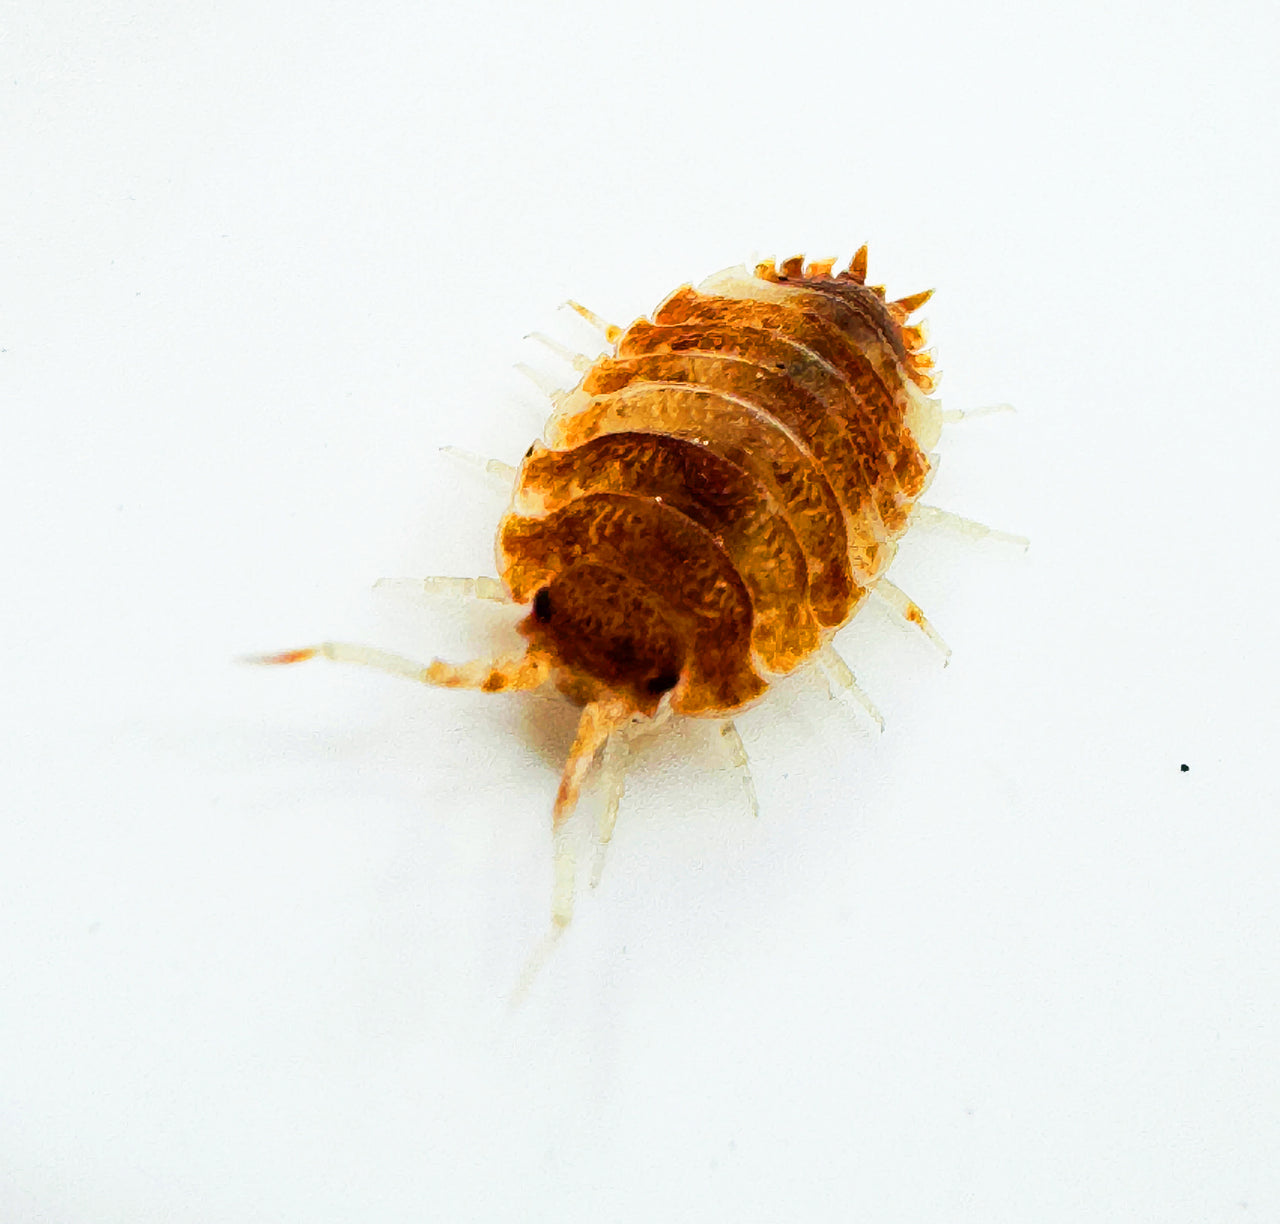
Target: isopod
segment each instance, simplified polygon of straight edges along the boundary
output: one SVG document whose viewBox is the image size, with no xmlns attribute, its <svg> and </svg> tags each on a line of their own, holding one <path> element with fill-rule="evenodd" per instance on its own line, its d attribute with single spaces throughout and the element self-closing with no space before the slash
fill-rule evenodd
<svg viewBox="0 0 1280 1224">
<path fill-rule="evenodd" d="M 603 847 L 614 825 L 630 734 L 675 715 L 717 720 L 751 794 L 744 749 L 731 719 L 766 693 L 772 679 L 816 663 L 835 691 L 851 696 L 878 718 L 830 640 L 873 595 L 942 644 L 918 606 L 885 577 L 902 535 L 919 520 L 946 518 L 973 535 L 1003 535 L 921 503 L 943 423 L 966 414 L 941 410 L 923 326 L 908 322 L 932 291 L 888 301 L 883 287 L 866 285 L 866 246 L 840 272 L 832 259 L 805 263 L 801 257 L 729 270 L 670 294 L 653 313 L 624 329 L 604 324 L 585 307 L 568 304 L 603 330 L 612 350 L 596 360 L 578 359 L 583 376 L 571 391 L 557 393 L 544 439 L 532 444 L 517 470 L 492 460 L 487 468 L 514 476 L 514 496 L 496 536 L 499 579 L 426 579 L 422 586 L 525 605 L 520 652 L 456 665 L 436 660 L 427 665 L 366 647 L 330 642 L 262 657 L 259 662 L 285 665 L 318 656 L 370 666 L 431 685 L 507 693 L 553 684 L 583 711 L 552 808 L 556 842 L 553 932 L 571 921 L 576 867 L 563 829 L 596 756 L 602 753 L 606 797 L 598 837 Z"/>
</svg>

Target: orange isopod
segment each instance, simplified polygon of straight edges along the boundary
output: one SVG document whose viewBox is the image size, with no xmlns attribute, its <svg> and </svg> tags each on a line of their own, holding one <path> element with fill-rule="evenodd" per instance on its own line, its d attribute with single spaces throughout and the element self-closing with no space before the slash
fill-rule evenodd
<svg viewBox="0 0 1280 1224">
<path fill-rule="evenodd" d="M 907 322 L 932 291 L 889 301 L 881 287 L 867 285 L 865 245 L 840 273 L 832 259 L 805 264 L 801 257 L 730 270 L 674 292 L 652 314 L 623 329 L 605 325 L 583 306 L 569 305 L 604 330 L 613 352 L 578 362 L 584 373 L 574 390 L 553 395 L 556 411 L 513 475 L 514 500 L 497 533 L 498 580 L 427 579 L 424 584 L 528 606 L 520 630 L 528 645 L 516 654 L 457 665 L 417 662 L 367 648 L 332 642 L 259 658 L 282 665 L 318 656 L 368 665 L 432 685 L 499 691 L 531 690 L 550 682 L 583 711 L 553 807 L 553 829 L 560 834 L 595 758 L 603 748 L 606 795 L 598 842 L 607 843 L 617 810 L 628 734 L 673 715 L 718 719 L 740 769 L 747 761 L 731 717 L 765 694 L 771 679 L 816 662 L 834 689 L 852 696 L 878 719 L 830 639 L 873 594 L 942 645 L 918 607 L 884 577 L 903 532 L 924 517 L 946 518 L 973 535 L 1003 535 L 920 503 L 943 422 L 967 415 L 940 410 L 923 328 Z M 552 930 L 562 929 L 571 918 L 575 869 L 567 838 L 558 835 Z"/>
</svg>

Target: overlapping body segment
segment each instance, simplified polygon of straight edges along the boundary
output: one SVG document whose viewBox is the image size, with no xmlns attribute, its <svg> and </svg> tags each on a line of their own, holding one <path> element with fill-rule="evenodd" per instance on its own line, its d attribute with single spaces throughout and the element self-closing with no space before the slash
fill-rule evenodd
<svg viewBox="0 0 1280 1224">
<path fill-rule="evenodd" d="M 543 591 L 553 619 L 525 622 L 532 649 L 554 637 L 557 656 L 565 650 L 562 632 L 550 627 L 570 591 L 574 608 L 591 603 L 593 573 L 615 575 L 598 588 L 599 601 L 614 611 L 593 620 L 595 684 L 561 657 L 561 688 L 590 701 L 604 686 L 652 697 L 659 664 L 637 646 L 622 610 L 649 623 L 668 600 L 667 630 L 679 644 L 679 675 L 668 699 L 675 713 L 725 717 L 760 694 L 769 676 L 788 673 L 820 649 L 832 632 L 849 619 L 885 571 L 931 468 L 925 448 L 937 433 L 924 391 L 933 387 L 921 331 L 905 324 L 927 293 L 893 303 L 865 282 L 865 249 L 838 275 L 831 261 L 804 266 L 799 259 L 722 273 L 695 289 L 685 286 L 616 337 L 613 351 L 595 361 L 549 422 L 545 446 L 535 445 L 520 468 L 512 511 L 500 530 L 499 561 L 505 585 L 519 602 Z M 716 599 L 696 601 L 687 581 L 695 574 L 719 592 Z"/>
<path fill-rule="evenodd" d="M 260 657 L 260 663 L 291 664 L 317 657 L 364 665 L 433 686 L 500 692 L 530 691 L 552 682 L 582 709 L 554 803 L 555 877 L 552 900 L 553 936 L 571 921 L 576 871 L 567 823 L 597 756 L 603 795 L 597 831 L 600 850 L 611 837 L 632 737 L 673 713 L 721 720 L 721 735 L 755 808 L 743 744 L 731 718 L 765 692 L 773 679 L 813 661 L 831 688 L 882 721 L 830 640 L 872 593 L 946 650 L 917 605 L 884 577 L 911 518 L 948 519 L 975 538 L 1003 534 L 918 503 L 943 421 L 921 327 L 908 322 L 928 293 L 892 301 L 866 281 L 866 248 L 840 273 L 831 260 L 806 264 L 799 258 L 728 271 L 671 293 L 651 315 L 624 329 L 608 325 L 581 306 L 574 309 L 602 328 L 613 349 L 594 361 L 566 353 L 583 375 L 572 392 L 552 392 L 557 410 L 518 468 L 470 455 L 486 472 L 514 482 L 512 503 L 498 530 L 498 578 L 410 580 L 409 587 L 523 604 L 521 650 L 454 665 L 437 659 L 426 665 L 379 649 L 332 641 Z"/>
</svg>

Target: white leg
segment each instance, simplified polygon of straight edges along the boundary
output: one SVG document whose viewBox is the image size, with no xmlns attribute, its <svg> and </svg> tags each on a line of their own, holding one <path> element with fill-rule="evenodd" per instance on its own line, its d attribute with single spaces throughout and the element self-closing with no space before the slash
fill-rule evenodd
<svg viewBox="0 0 1280 1224">
<path fill-rule="evenodd" d="M 565 827 L 561 824 L 553 831 L 553 860 L 552 927 L 563 929 L 571 922 L 574 909 L 576 885 L 576 859 L 572 843 Z"/>
<path fill-rule="evenodd" d="M 989 539 L 1019 547 L 1025 550 L 1029 548 L 1030 540 L 1026 537 L 994 529 L 983 524 L 937 507 L 917 503 L 912 512 L 912 519 L 916 522 L 948 527 L 974 540 Z"/>
<path fill-rule="evenodd" d="M 517 468 L 500 460 L 490 459 L 465 449 L 452 446 L 440 447 L 440 452 L 465 465 L 484 474 L 497 491 L 508 495 L 514 486 L 517 474 Z"/>
<path fill-rule="evenodd" d="M 549 960 L 564 929 L 563 926 L 553 924 L 543 937 L 530 955 L 523 968 L 508 1001 L 510 1007 L 514 1009 L 522 1003 L 540 972 Z"/>
<path fill-rule="evenodd" d="M 599 330 L 611 344 L 616 342 L 623 333 L 623 329 L 608 322 L 583 305 L 573 300 L 568 300 L 563 305 L 576 313 Z"/>
<path fill-rule="evenodd" d="M 558 408 L 568 397 L 570 391 L 559 386 L 545 375 L 522 362 L 517 362 L 514 367 L 530 381 Z"/>
<path fill-rule="evenodd" d="M 732 720 L 721 723 L 720 731 L 722 738 L 730 753 L 731 767 L 739 773 L 744 794 L 752 817 L 756 819 L 759 815 L 758 800 L 750 770 L 749 762 L 744 743 Z"/>
<path fill-rule="evenodd" d="M 523 338 L 536 341 L 570 365 L 578 372 L 584 372 L 588 370 L 595 364 L 595 360 L 588 356 L 574 351 L 542 332 L 531 332 Z"/>
<path fill-rule="evenodd" d="M 526 964 L 511 997 L 512 1006 L 519 1005 L 549 957 L 562 933 L 572 920 L 576 885 L 576 858 L 566 822 L 576 805 L 582 784 L 599 749 L 607 743 L 612 733 L 629 719 L 629 711 L 622 705 L 609 702 L 596 702 L 585 706 L 563 773 L 553 812 L 553 862 L 552 925 Z"/>
<path fill-rule="evenodd" d="M 469 578 L 436 576 L 424 578 L 380 578 L 373 584 L 376 590 L 430 597 L 437 596 L 459 599 L 473 599 L 501 603 L 512 602 L 506 590 L 498 579 L 487 577 Z"/>
<path fill-rule="evenodd" d="M 625 791 L 625 775 L 630 755 L 630 747 L 624 727 L 609 736 L 602 754 L 600 773 L 603 801 L 598 820 L 595 852 L 590 887 L 597 888 L 602 877 L 608 845 L 611 841 L 621 800 Z"/>
<path fill-rule="evenodd" d="M 949 661 L 952 651 L 932 626 L 918 605 L 905 594 L 902 590 L 886 579 L 881 578 L 872 589 L 872 593 L 902 620 L 915 626 L 930 640 L 944 657 L 944 667 Z"/>
<path fill-rule="evenodd" d="M 865 692 L 858 684 L 852 671 L 842 656 L 828 643 L 821 648 L 816 657 L 818 666 L 827 682 L 830 696 L 847 704 L 854 703 L 874 720 L 880 730 L 884 731 L 885 721 L 883 716 Z"/>
<path fill-rule="evenodd" d="M 944 410 L 941 415 L 942 422 L 947 425 L 992 415 L 1017 412 L 1013 404 L 1003 403 L 991 405 L 987 405 L 967 410 Z"/>
<path fill-rule="evenodd" d="M 598 752 L 630 717 L 630 710 L 621 702 L 601 701 L 588 704 L 583 710 L 576 736 L 564 768 L 553 811 L 553 832 L 555 839 L 555 880 L 552 909 L 553 924 L 564 927 L 572 920 L 575 870 L 572 846 L 565 834 L 565 823 L 576 806 L 583 782 Z"/>
</svg>

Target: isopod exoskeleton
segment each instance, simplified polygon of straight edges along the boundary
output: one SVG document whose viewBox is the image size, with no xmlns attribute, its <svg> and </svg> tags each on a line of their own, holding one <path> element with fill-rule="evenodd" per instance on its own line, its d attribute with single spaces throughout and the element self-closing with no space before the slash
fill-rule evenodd
<svg viewBox="0 0 1280 1224">
<path fill-rule="evenodd" d="M 591 362 L 574 390 L 559 395 L 545 434 L 515 470 L 513 504 L 498 528 L 498 580 L 424 580 L 462 593 L 508 599 L 529 608 L 519 628 L 528 645 L 517 654 L 458 665 L 416 662 L 367 648 L 332 642 L 259 660 L 286 664 L 317 656 L 365 664 L 434 685 L 498 692 L 553 684 L 583 711 L 554 805 L 553 828 L 560 832 L 597 753 L 604 748 L 608 797 L 599 840 L 607 841 L 620 791 L 627 735 L 672 714 L 720 720 L 741 767 L 746 760 L 730 719 L 768 690 L 771 679 L 816 662 L 832 682 L 866 702 L 830 640 L 873 593 L 937 640 L 919 608 L 884 578 L 900 538 L 915 520 L 945 513 L 919 504 L 943 421 L 921 327 L 907 322 L 930 293 L 888 301 L 883 289 L 866 285 L 866 247 L 838 274 L 832 260 L 804 264 L 801 258 L 731 270 L 671 294 L 650 317 L 605 332 L 613 351 Z M 571 919 L 574 869 L 566 841 L 558 838 L 554 930 Z M 957 519 L 976 535 L 990 531 Z"/>
</svg>

